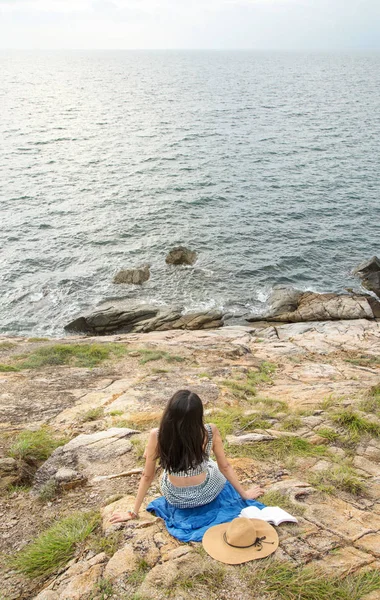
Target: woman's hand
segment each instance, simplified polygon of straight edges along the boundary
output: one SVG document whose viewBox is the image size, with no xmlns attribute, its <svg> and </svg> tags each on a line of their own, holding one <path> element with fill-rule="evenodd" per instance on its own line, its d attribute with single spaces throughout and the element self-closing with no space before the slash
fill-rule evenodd
<svg viewBox="0 0 380 600">
<path fill-rule="evenodd" d="M 114 512 L 110 518 L 110 523 L 115 524 L 115 523 L 119 523 L 135 519 L 139 518 L 138 517 L 138 515 L 131 511 L 126 511 L 128 512 Z"/>
<path fill-rule="evenodd" d="M 263 494 L 264 492 L 264 488 L 263 490 L 260 486 L 256 486 L 250 488 L 244 492 L 243 499 L 248 500 L 253 500 L 257 498 Z"/>
</svg>

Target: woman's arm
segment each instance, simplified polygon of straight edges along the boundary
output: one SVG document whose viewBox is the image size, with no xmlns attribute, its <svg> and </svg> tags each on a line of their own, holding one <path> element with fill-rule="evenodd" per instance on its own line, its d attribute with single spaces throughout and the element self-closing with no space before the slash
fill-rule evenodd
<svg viewBox="0 0 380 600">
<path fill-rule="evenodd" d="M 116 523 L 126 521 L 134 518 L 138 518 L 138 513 L 145 496 L 155 476 L 157 454 L 157 430 L 155 429 L 150 432 L 150 434 L 144 454 L 145 460 L 145 466 L 140 481 L 138 490 L 133 509 L 133 511 L 129 511 L 125 513 L 117 512 L 112 515 L 110 519 L 110 523 Z"/>
<path fill-rule="evenodd" d="M 257 486 L 244 490 L 238 479 L 237 475 L 225 455 L 223 444 L 219 431 L 215 425 L 211 424 L 213 435 L 213 444 L 212 449 L 215 455 L 219 469 L 226 478 L 243 499 L 247 500 L 251 500 L 255 499 L 264 493 L 263 489 Z"/>
</svg>

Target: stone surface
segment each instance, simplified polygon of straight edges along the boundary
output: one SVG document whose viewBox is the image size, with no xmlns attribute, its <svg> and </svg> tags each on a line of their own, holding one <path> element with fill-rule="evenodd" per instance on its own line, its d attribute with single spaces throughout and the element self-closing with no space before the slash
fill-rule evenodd
<svg viewBox="0 0 380 600">
<path fill-rule="evenodd" d="M 38 594 L 34 599 L 35 600 L 59 600 L 59 596 L 58 593 L 52 590 L 44 590 Z"/>
<path fill-rule="evenodd" d="M 355 544 L 355 546 L 377 557 L 380 557 L 380 532 L 374 533 L 366 535 L 359 539 Z"/>
<path fill-rule="evenodd" d="M 103 566 L 99 564 L 96 564 L 80 574 L 71 578 L 67 585 L 64 585 L 62 590 L 59 590 L 59 600 L 89 600 L 94 590 L 95 585 L 101 577 L 103 570 Z"/>
<path fill-rule="evenodd" d="M 353 462 L 354 467 L 361 470 L 368 475 L 380 476 L 380 467 L 378 463 L 373 462 L 362 456 L 355 456 Z"/>
<path fill-rule="evenodd" d="M 167 255 L 165 260 L 167 264 L 176 265 L 192 265 L 196 262 L 197 258 L 197 253 L 183 246 L 179 246 L 172 249 Z"/>
<path fill-rule="evenodd" d="M 107 532 L 109 530 L 115 529 L 115 525 L 111 524 L 109 520 L 113 513 L 118 512 L 126 512 L 132 508 L 133 508 L 135 497 L 134 495 L 128 495 L 102 508 L 103 526 L 103 531 Z M 149 503 L 150 499 L 146 498 L 144 502 L 143 506 L 140 510 L 139 516 L 140 516 L 139 520 L 134 520 L 133 523 L 135 525 L 139 525 L 143 521 L 149 523 L 153 523 L 157 520 L 156 517 L 144 510 L 144 507 Z"/>
<path fill-rule="evenodd" d="M 156 599 L 161 590 L 171 588 L 179 575 L 185 579 L 201 573 L 207 568 L 207 562 L 199 555 L 194 553 L 190 553 L 175 560 L 168 561 L 157 565 L 148 573 L 143 583 L 139 589 L 139 593 L 147 600 Z"/>
<path fill-rule="evenodd" d="M 348 541 L 354 542 L 366 534 L 380 531 L 380 517 L 370 511 L 366 511 L 358 509 L 338 498 L 331 496 L 327 499 L 308 503 L 304 515 L 304 517 L 320 527 L 324 528 Z"/>
<path fill-rule="evenodd" d="M 249 321 L 255 321 L 265 319 L 269 321 L 290 322 L 302 322 L 352 319 L 374 319 L 374 314 L 373 309 L 366 296 L 362 295 L 347 294 L 343 295 L 333 294 L 320 294 L 312 292 L 305 292 L 297 297 L 296 309 L 291 304 L 291 310 L 286 310 L 289 306 L 288 299 L 288 295 L 285 296 L 285 310 L 281 311 L 279 306 L 277 305 L 274 311 L 260 316 L 255 315 L 246 319 Z"/>
<path fill-rule="evenodd" d="M 113 280 L 113 284 L 128 284 L 141 285 L 150 278 L 150 265 L 145 265 L 134 269 L 124 270 L 119 271 L 115 276 Z"/>
<path fill-rule="evenodd" d="M 93 473 L 94 465 L 98 462 L 106 462 L 112 458 L 120 457 L 131 451 L 132 445 L 128 438 L 137 431 L 126 428 L 110 428 L 110 429 L 92 434 L 82 434 L 74 438 L 67 444 L 56 449 L 49 458 L 38 470 L 35 475 L 33 491 L 38 492 L 48 481 L 53 480 L 64 484 L 64 478 L 68 478 L 68 486 L 70 481 L 74 484 L 84 483 L 88 476 Z"/>
<path fill-rule="evenodd" d="M 356 571 L 360 568 L 371 563 L 375 560 L 374 557 L 359 550 L 353 547 L 345 547 L 335 551 L 322 559 L 322 560 L 318 562 L 318 566 L 332 576 L 342 576 Z"/>
<path fill-rule="evenodd" d="M 112 580 L 117 578 L 124 574 L 129 574 L 133 572 L 137 567 L 137 558 L 131 545 L 126 544 L 123 548 L 119 549 L 111 558 L 107 564 L 104 572 L 104 576 Z"/>
<path fill-rule="evenodd" d="M 116 300 L 101 305 L 92 311 L 81 316 L 65 326 L 65 330 L 71 332 L 77 332 L 90 333 L 98 335 L 106 335 L 115 331 L 124 333 L 161 331 L 181 329 L 200 329 L 217 328 L 223 326 L 223 312 L 216 310 L 211 310 L 193 313 L 185 313 L 182 307 L 166 307 L 140 304 L 135 302 L 123 300 Z"/>
</svg>

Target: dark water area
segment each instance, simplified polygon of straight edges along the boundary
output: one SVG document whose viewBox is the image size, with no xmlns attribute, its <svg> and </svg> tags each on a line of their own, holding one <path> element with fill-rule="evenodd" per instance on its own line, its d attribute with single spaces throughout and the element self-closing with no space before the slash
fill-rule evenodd
<svg viewBox="0 0 380 600">
<path fill-rule="evenodd" d="M 262 310 L 272 286 L 280 283 L 317 291 L 342 291 L 347 287 L 360 287 L 350 273 L 353 267 L 379 251 L 380 180 L 380 54 L 313 54 L 246 52 L 104 51 L 100 52 L 1 52 L 0 57 L 0 195 L 1 217 L 0 240 L 0 333 L 62 335 L 64 325 L 81 311 L 110 298 L 119 297 L 181 305 L 190 310 L 217 306 L 236 314 Z M 152 278 L 141 288 L 113 285 L 113 276 L 118 269 L 147 262 L 151 264 Z M 200 258 L 194 267 L 176 268 L 165 266 L 166 251 L 181 243 L 197 250 Z"/>
</svg>

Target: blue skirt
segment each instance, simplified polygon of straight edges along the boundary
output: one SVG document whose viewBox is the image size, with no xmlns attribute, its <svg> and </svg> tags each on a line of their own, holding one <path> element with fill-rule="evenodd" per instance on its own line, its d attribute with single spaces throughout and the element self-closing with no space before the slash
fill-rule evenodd
<svg viewBox="0 0 380 600">
<path fill-rule="evenodd" d="M 232 486 L 229 482 L 226 482 L 222 490 L 216 498 L 211 502 L 202 506 L 191 508 L 178 508 L 168 503 L 164 497 L 157 498 L 148 505 L 147 511 L 154 513 L 165 521 L 168 532 L 173 536 L 183 542 L 195 541 L 200 542 L 205 532 L 211 527 L 215 525 L 231 521 L 238 516 L 243 508 L 250 506 L 256 506 L 261 509 L 265 507 L 265 505 L 255 500 L 243 500 L 236 490 Z"/>
</svg>

